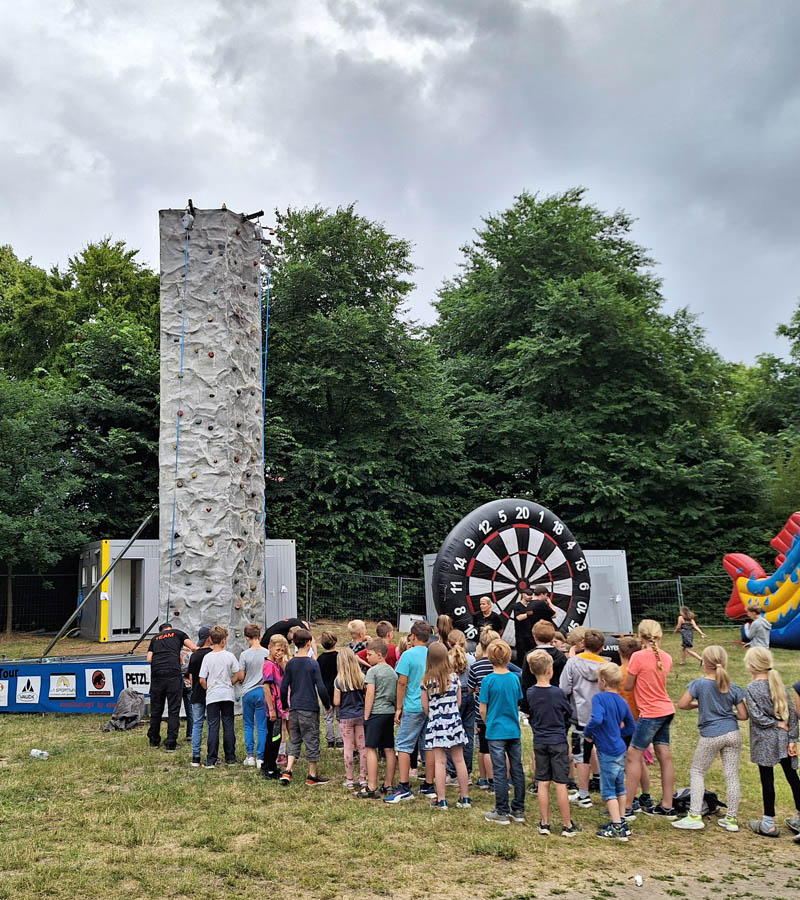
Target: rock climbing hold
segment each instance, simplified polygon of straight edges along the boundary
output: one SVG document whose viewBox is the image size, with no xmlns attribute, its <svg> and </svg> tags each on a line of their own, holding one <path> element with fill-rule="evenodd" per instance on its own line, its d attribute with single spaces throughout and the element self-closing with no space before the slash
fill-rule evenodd
<svg viewBox="0 0 800 900">
<path fill-rule="evenodd" d="M 261 576 L 263 570 L 259 569 L 257 571 L 257 576 Z"/>
<path fill-rule="evenodd" d="M 176 567 L 180 567 L 182 564 L 180 559 L 176 559 L 174 562 Z"/>
<path fill-rule="evenodd" d="M 212 510 L 212 508 L 211 507 L 207 507 L 206 510 L 206 512 L 210 513 Z"/>
<path fill-rule="evenodd" d="M 200 353 L 199 352 L 199 348 L 194 348 L 193 352 L 196 354 Z"/>
<path fill-rule="evenodd" d="M 245 563 L 249 562 L 249 558 L 247 557 L 245 557 L 243 558 Z"/>
<path fill-rule="evenodd" d="M 184 484 L 182 480 L 178 480 L 177 483 L 177 487 L 179 488 L 183 487 Z"/>
<path fill-rule="evenodd" d="M 236 424 L 236 428 L 241 428 L 242 423 L 241 422 L 237 422 Z"/>
<path fill-rule="evenodd" d="M 239 596 L 243 598 L 245 596 L 245 592 L 243 591 L 241 591 L 239 595 Z"/>
<path fill-rule="evenodd" d="M 192 473 L 191 477 L 192 479 L 196 479 L 197 477 L 197 473 Z"/>
<path fill-rule="evenodd" d="M 210 587 L 206 587 L 205 590 L 206 593 L 212 593 L 212 588 Z"/>
<path fill-rule="evenodd" d="M 207 542 L 207 546 L 212 547 L 214 542 L 213 539 L 208 539 Z"/>
<path fill-rule="evenodd" d="M 237 463 L 240 461 L 240 457 L 238 456 L 234 456 L 234 462 L 238 462 Z"/>
<path fill-rule="evenodd" d="M 185 580 L 184 583 L 186 586 L 190 586 L 192 584 L 191 580 Z"/>
<path fill-rule="evenodd" d="M 175 616 L 180 616 L 180 610 L 174 609 L 172 615 Z"/>
<path fill-rule="evenodd" d="M 183 415 L 183 410 L 180 410 L 180 408 L 177 412 L 178 417 L 182 417 Z"/>
<path fill-rule="evenodd" d="M 210 351 L 209 350 L 208 355 L 210 358 L 214 358 L 214 351 Z"/>
<path fill-rule="evenodd" d="M 198 424 L 196 425 L 202 424 L 202 419 L 198 418 L 197 417 L 194 421 L 194 424 Z"/>
<path fill-rule="evenodd" d="M 240 579 L 239 578 L 235 578 L 234 580 L 234 584 L 238 584 Z"/>
<path fill-rule="evenodd" d="M 209 425 L 208 428 L 209 431 L 213 431 L 214 426 L 213 425 Z"/>
<path fill-rule="evenodd" d="M 180 538 L 180 534 L 177 532 L 175 532 L 174 535 L 174 539 L 176 539 L 176 540 Z"/>
<path fill-rule="evenodd" d="M 236 339 L 235 342 L 238 345 L 240 345 L 240 340 L 238 339 Z"/>
<path fill-rule="evenodd" d="M 256 590 L 257 588 L 257 584 L 251 584 L 250 586 L 250 590 L 251 592 Z"/>
<path fill-rule="evenodd" d="M 211 398 L 215 398 L 215 393 L 210 393 L 209 396 Z"/>
<path fill-rule="evenodd" d="M 208 322 L 212 322 L 213 321 L 213 317 L 212 316 L 208 316 L 207 319 Z"/>
<path fill-rule="evenodd" d="M 244 482 L 240 482 L 240 489 L 244 489 L 245 488 L 245 484 Z"/>
<path fill-rule="evenodd" d="M 248 534 L 248 530 L 247 529 L 243 529 L 243 534 L 247 535 Z"/>
<path fill-rule="evenodd" d="M 217 464 L 218 460 L 216 458 L 214 459 L 213 460 L 213 464 Z"/>
<path fill-rule="evenodd" d="M 235 609 L 239 610 L 240 609 L 242 608 L 242 604 L 241 603 L 237 603 L 236 605 L 235 603 Z"/>
</svg>

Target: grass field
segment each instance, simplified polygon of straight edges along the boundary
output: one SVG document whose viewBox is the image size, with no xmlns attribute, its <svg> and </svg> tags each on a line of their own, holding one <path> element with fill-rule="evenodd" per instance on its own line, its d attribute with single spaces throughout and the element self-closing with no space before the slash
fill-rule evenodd
<svg viewBox="0 0 800 900">
<path fill-rule="evenodd" d="M 785 832 L 778 841 L 757 838 L 746 830 L 727 835 L 710 819 L 704 832 L 678 832 L 668 822 L 639 816 L 629 844 L 608 844 L 592 835 L 602 814 L 598 796 L 593 809 L 574 812 L 585 833 L 571 840 L 537 835 L 535 805 L 528 802 L 529 825 L 502 827 L 485 823 L 482 816 L 494 804 L 484 792 L 473 790 L 474 810 L 434 811 L 423 798 L 397 806 L 359 800 L 341 785 L 344 776 L 341 752 L 323 748 L 320 771 L 332 778 L 326 787 L 306 788 L 301 781 L 285 789 L 240 766 L 211 771 L 189 767 L 190 750 L 185 744 L 175 756 L 149 748 L 144 727 L 128 734 L 100 732 L 106 717 L 6 715 L 0 719 L 0 898 L 192 898 L 254 898 L 268 894 L 300 898 L 383 897 L 515 900 L 556 896 L 564 898 L 686 897 L 690 898 L 751 897 L 792 898 L 800 885 L 800 852 Z M 679 788 L 688 785 L 688 769 L 696 741 L 696 713 L 677 713 L 673 744 Z M 743 804 L 741 822 L 761 813 L 757 768 L 749 763 L 746 726 L 742 766 Z M 736 628 L 712 631 L 708 642 L 722 643 L 729 650 L 733 679 L 746 684 Z M 15 637 L 1 642 L 0 653 L 14 659 L 41 653 L 45 638 Z M 698 672 L 696 665 L 676 666 L 668 682 L 674 699 Z M 800 677 L 797 653 L 777 651 L 778 665 L 787 683 Z M 779 817 L 791 814 L 789 790 L 778 774 Z M 83 653 L 98 646 L 67 639 L 55 651 Z M 725 794 L 718 763 L 709 774 L 706 786 Z M 50 750 L 50 761 L 28 758 L 32 746 Z M 678 660 L 677 639 L 669 636 L 664 646 Z M 633 886 L 636 873 L 644 875 L 644 888 Z M 529 760 L 530 735 L 523 732 Z"/>
</svg>

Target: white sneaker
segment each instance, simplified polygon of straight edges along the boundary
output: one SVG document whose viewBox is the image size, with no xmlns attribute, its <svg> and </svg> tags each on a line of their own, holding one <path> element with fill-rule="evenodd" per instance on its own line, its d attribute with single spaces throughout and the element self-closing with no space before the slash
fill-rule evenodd
<svg viewBox="0 0 800 900">
<path fill-rule="evenodd" d="M 253 767 L 257 764 L 254 756 L 246 756 L 242 764 L 247 767 Z"/>
<path fill-rule="evenodd" d="M 671 822 L 672 826 L 679 829 L 690 830 L 700 830 L 704 829 L 705 825 L 701 816 L 696 816 L 690 814 L 679 820 Z"/>
<path fill-rule="evenodd" d="M 459 782 L 457 777 L 448 775 L 445 781 L 446 786 L 458 786 Z"/>
<path fill-rule="evenodd" d="M 256 760 L 256 765 L 257 769 L 261 769 L 263 766 L 263 760 L 259 759 Z"/>
</svg>

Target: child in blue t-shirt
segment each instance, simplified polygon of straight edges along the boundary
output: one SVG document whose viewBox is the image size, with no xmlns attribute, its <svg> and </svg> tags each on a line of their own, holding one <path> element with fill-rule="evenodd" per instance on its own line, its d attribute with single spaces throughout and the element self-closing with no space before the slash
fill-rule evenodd
<svg viewBox="0 0 800 900">
<path fill-rule="evenodd" d="M 584 730 L 585 736 L 594 742 L 597 752 L 600 771 L 601 791 L 603 799 L 606 803 L 611 821 L 597 830 L 595 836 L 627 842 L 631 830 L 624 818 L 626 806 L 625 771 L 626 745 L 623 737 L 633 734 L 635 724 L 629 706 L 619 693 L 622 682 L 621 668 L 613 663 L 606 663 L 598 669 L 599 692 L 592 697 L 591 717 Z"/>
<path fill-rule="evenodd" d="M 487 647 L 487 656 L 493 667 L 493 672 L 486 675 L 481 682 L 479 698 L 481 717 L 486 726 L 486 736 L 493 766 L 496 807 L 485 816 L 486 821 L 508 826 L 511 820 L 524 824 L 525 780 L 521 751 L 521 735 L 518 710 L 518 704 L 522 696 L 520 678 L 509 671 L 508 666 L 511 656 L 511 647 L 504 641 L 498 638 Z M 506 758 L 507 759 L 514 791 L 514 797 L 509 810 Z"/>
</svg>

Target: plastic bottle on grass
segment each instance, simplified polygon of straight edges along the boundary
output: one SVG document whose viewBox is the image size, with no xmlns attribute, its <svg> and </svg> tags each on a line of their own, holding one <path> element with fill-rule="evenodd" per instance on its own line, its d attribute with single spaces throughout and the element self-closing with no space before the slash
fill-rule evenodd
<svg viewBox="0 0 800 900">
<path fill-rule="evenodd" d="M 50 758 L 50 754 L 44 750 L 33 748 L 30 752 L 30 758 L 44 759 L 45 760 Z"/>
</svg>

